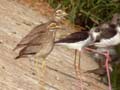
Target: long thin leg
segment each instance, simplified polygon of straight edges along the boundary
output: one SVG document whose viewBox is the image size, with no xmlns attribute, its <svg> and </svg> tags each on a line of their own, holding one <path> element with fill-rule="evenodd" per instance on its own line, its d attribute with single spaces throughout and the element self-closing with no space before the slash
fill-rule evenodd
<svg viewBox="0 0 120 90">
<path fill-rule="evenodd" d="M 77 60 L 77 50 L 75 50 L 75 55 L 74 64 L 75 68 L 74 66 L 77 77 L 78 76 L 80 69 L 80 55 L 81 53 L 79 51 L 78 63 Z"/>
<path fill-rule="evenodd" d="M 77 50 L 75 50 L 75 58 L 74 63 L 76 75 L 79 80 L 80 90 L 83 90 L 82 83 L 83 83 L 81 77 L 81 73 L 80 70 L 81 72 L 80 67 L 80 62 L 81 52 L 79 52 L 78 63 L 77 60 Z"/>
<path fill-rule="evenodd" d="M 41 71 L 42 72 L 41 75 L 42 73 L 41 77 L 42 81 L 41 82 L 41 86 L 42 86 L 40 90 L 44 90 L 45 82 L 44 83 L 46 69 L 46 57 L 41 58 L 44 60 L 42 60 Z"/>
<path fill-rule="evenodd" d="M 111 59 L 109 53 L 109 51 L 107 51 L 106 54 L 106 60 L 105 65 L 107 74 L 108 80 L 108 84 L 109 88 L 108 86 L 109 90 L 112 90 L 111 82 L 110 77 L 109 66 L 109 62 Z"/>
<path fill-rule="evenodd" d="M 80 73 L 81 68 L 80 65 L 81 64 L 80 61 L 81 56 L 81 52 L 79 52 L 78 63 L 78 72 Z"/>
<path fill-rule="evenodd" d="M 77 70 L 77 61 L 76 63 L 77 55 L 77 50 L 75 50 L 75 55 L 74 62 L 74 66 L 76 75 L 78 75 Z"/>
<path fill-rule="evenodd" d="M 96 49 L 87 48 L 86 46 L 85 50 L 97 53 L 102 55 L 105 56 L 105 54 L 95 50 Z"/>
<path fill-rule="evenodd" d="M 102 53 L 90 48 L 85 48 L 86 50 L 98 53 L 99 54 L 104 55 L 106 58 L 105 65 L 108 79 L 108 87 L 109 85 L 108 89 L 111 90 L 112 90 L 111 84 L 110 77 L 109 67 L 108 64 L 111 59 L 109 53 L 109 51 L 105 52 L 107 53 Z"/>
<path fill-rule="evenodd" d="M 40 72 L 39 68 L 40 70 L 39 65 L 38 58 L 36 56 L 35 61 L 35 65 L 36 71 L 36 75 L 38 78 L 40 85 L 40 90 L 44 90 L 44 84 L 45 86 L 44 80 L 45 76 L 46 62 L 46 58 L 44 57 L 40 58 L 42 59 L 41 72 L 40 74 Z M 41 80 L 41 81 L 40 82 L 40 80 Z"/>
<path fill-rule="evenodd" d="M 81 76 L 82 76 L 81 72 L 81 68 L 80 65 L 81 67 L 80 63 L 81 65 L 80 59 L 81 61 L 81 55 L 82 51 L 80 52 L 79 53 L 79 57 L 78 61 L 79 59 L 78 64 L 78 70 L 79 76 L 78 77 L 80 80 L 80 88 L 81 86 L 80 90 L 83 90 L 83 84 Z"/>
<path fill-rule="evenodd" d="M 35 69 L 36 72 L 35 73 L 38 80 L 40 83 L 39 79 L 40 81 L 39 72 L 39 62 L 37 57 L 33 58 L 35 59 L 35 67 L 34 65 Z M 41 89 L 41 86 L 40 87 Z"/>
<path fill-rule="evenodd" d="M 46 68 L 46 57 L 43 57 L 42 66 L 41 64 L 42 73 L 45 74 Z"/>
</svg>

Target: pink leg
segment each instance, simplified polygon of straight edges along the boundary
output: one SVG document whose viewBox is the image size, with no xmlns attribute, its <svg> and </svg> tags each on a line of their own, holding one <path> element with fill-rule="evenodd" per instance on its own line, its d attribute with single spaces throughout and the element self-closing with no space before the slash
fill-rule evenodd
<svg viewBox="0 0 120 90">
<path fill-rule="evenodd" d="M 105 53 L 106 59 L 105 65 L 107 74 L 108 80 L 108 84 L 109 88 L 108 86 L 109 90 L 113 90 L 112 89 L 110 78 L 109 65 L 108 64 L 111 59 L 109 53 L 109 51 L 108 51 Z"/>
<path fill-rule="evenodd" d="M 82 83 L 83 83 L 81 78 L 80 67 L 80 58 L 81 52 L 79 52 L 79 59 L 78 57 L 79 61 L 77 63 L 77 57 L 76 59 L 77 54 L 77 50 L 75 50 L 75 58 L 74 62 L 75 70 L 77 77 L 79 80 L 79 82 L 80 90 L 83 90 Z"/>
<path fill-rule="evenodd" d="M 109 88 L 108 86 L 109 90 L 113 90 L 112 89 L 110 78 L 109 65 L 108 64 L 111 59 L 109 53 L 109 51 L 107 51 L 104 53 L 102 53 L 90 48 L 84 48 L 88 51 L 90 51 L 95 52 L 99 54 L 104 55 L 106 58 L 105 65 L 108 79 L 108 84 Z"/>
<path fill-rule="evenodd" d="M 86 46 L 85 50 L 97 53 L 105 56 L 105 54 L 97 51 L 95 49 L 87 48 Z"/>
<path fill-rule="evenodd" d="M 80 90 L 83 90 L 83 82 L 81 76 L 82 76 L 81 71 L 81 67 L 80 66 L 81 62 L 80 62 L 82 50 L 81 49 L 81 53 L 79 50 L 79 56 L 78 67 L 79 77 L 77 77 L 81 80 L 79 81 L 80 83 L 80 88 L 81 86 Z"/>
<path fill-rule="evenodd" d="M 79 76 L 79 72 L 78 67 L 79 69 L 78 65 L 79 67 L 77 60 L 77 52 L 79 51 L 75 50 L 75 54 L 74 63 L 75 72 L 77 77 Z"/>
</svg>

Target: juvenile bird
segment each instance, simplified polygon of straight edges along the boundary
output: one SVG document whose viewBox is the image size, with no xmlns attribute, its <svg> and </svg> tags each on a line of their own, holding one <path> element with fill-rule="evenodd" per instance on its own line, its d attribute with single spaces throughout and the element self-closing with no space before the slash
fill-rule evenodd
<svg viewBox="0 0 120 90">
<path fill-rule="evenodd" d="M 94 41 L 94 44 L 92 44 L 98 48 L 105 48 L 110 49 L 108 48 L 113 47 L 119 44 L 120 44 L 120 14 L 115 14 L 113 17 L 111 22 L 105 23 L 102 24 L 95 28 L 94 29 L 92 33 L 91 33 L 93 37 Z M 110 77 L 108 62 L 111 60 L 110 55 L 110 54 L 109 50 L 107 50 L 102 52 L 106 52 L 102 54 L 105 55 L 106 57 L 105 65 L 106 67 L 107 76 L 108 78 L 109 90 L 112 90 L 111 86 Z M 101 54 L 103 53 L 99 53 Z"/>
</svg>

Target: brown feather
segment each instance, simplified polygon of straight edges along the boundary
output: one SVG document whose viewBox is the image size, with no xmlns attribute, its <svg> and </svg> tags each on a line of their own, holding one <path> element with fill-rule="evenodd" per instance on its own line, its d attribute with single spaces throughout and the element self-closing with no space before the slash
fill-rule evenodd
<svg viewBox="0 0 120 90">
<path fill-rule="evenodd" d="M 12 50 L 15 50 L 22 47 L 26 46 L 29 42 L 35 38 L 41 34 L 39 33 L 44 33 L 49 29 L 46 29 L 46 28 L 49 23 L 44 23 L 46 24 L 42 24 L 37 26 L 30 31 L 19 43 L 20 44 L 16 44 L 18 45 Z"/>
<path fill-rule="evenodd" d="M 23 47 L 23 48 L 19 53 L 19 55 L 15 58 L 17 59 L 26 55 L 31 55 L 31 54 L 33 55 L 39 52 L 39 56 L 45 56 L 49 54 L 53 47 L 55 35 L 55 31 L 49 31 L 49 29 L 47 28 L 49 24 L 49 23 L 41 25 L 40 25 L 34 28 L 29 34 L 24 37 L 16 47 L 14 50 L 20 48 L 18 47 Z"/>
<path fill-rule="evenodd" d="M 55 31 L 57 30 L 53 30 L 59 28 L 60 28 L 58 24 L 60 24 L 62 20 L 66 19 L 64 17 L 68 15 L 63 11 L 61 10 L 57 10 L 55 13 L 55 15 L 53 19 L 53 20 L 50 21 L 41 25 L 39 25 L 32 29 L 20 42 L 14 49 L 15 50 L 21 47 L 23 47 L 19 53 L 19 55 L 15 58 L 19 58 L 25 55 L 34 54 L 38 53 L 37 54 L 37 56 L 44 57 L 45 57 L 52 51 L 54 43 L 55 35 Z"/>
</svg>

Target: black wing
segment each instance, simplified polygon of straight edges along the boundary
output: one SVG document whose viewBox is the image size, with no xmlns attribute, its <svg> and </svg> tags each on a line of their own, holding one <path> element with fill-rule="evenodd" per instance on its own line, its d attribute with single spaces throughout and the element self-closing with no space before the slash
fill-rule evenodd
<svg viewBox="0 0 120 90">
<path fill-rule="evenodd" d="M 116 27 L 116 25 L 108 23 L 107 25 L 109 26 L 104 26 L 104 24 L 102 24 L 96 28 L 97 31 L 97 29 L 101 30 L 101 34 L 97 37 L 96 36 L 96 41 L 94 42 L 100 42 L 102 38 L 103 39 L 109 39 L 113 37 L 117 34 Z"/>
<path fill-rule="evenodd" d="M 55 42 L 56 43 L 72 43 L 82 41 L 88 38 L 89 36 L 88 32 L 84 31 L 80 31 L 82 32 L 76 32 L 71 34 L 65 38 L 62 39 Z"/>
</svg>

